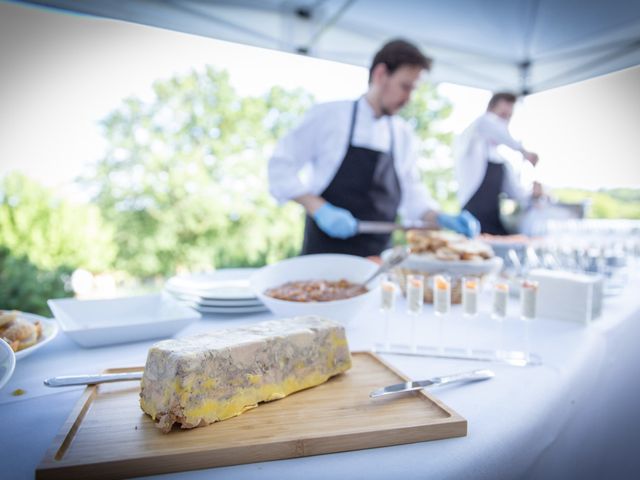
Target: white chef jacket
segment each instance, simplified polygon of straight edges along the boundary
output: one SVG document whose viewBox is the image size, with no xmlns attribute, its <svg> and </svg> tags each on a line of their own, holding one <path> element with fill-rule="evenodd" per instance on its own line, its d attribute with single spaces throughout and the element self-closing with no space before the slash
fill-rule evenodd
<svg viewBox="0 0 640 480">
<path fill-rule="evenodd" d="M 527 196 L 517 180 L 510 164 L 497 151 L 497 146 L 504 145 L 516 151 L 522 152 L 523 148 L 521 143 L 513 139 L 508 129 L 508 123 L 493 112 L 486 112 L 472 123 L 456 140 L 454 147 L 455 170 L 458 183 L 458 198 L 461 206 L 465 205 L 472 197 L 480 186 L 485 175 L 488 162 L 503 163 L 506 167 L 502 189 L 510 197 L 520 201 L 524 200 Z"/>
<path fill-rule="evenodd" d="M 300 124 L 279 141 L 268 166 L 269 190 L 280 204 L 304 194 L 320 195 L 328 186 L 337 172 L 348 149 L 350 125 L 353 111 L 353 101 L 337 101 L 317 105 L 308 112 Z M 418 220 L 429 210 L 438 207 L 421 181 L 417 166 L 417 141 L 410 126 L 398 116 L 391 116 L 391 123 L 393 130 L 393 157 L 395 169 L 401 188 L 401 201 L 399 211 L 403 218 L 410 221 Z M 359 100 L 352 141 L 352 145 L 385 152 L 389 151 L 391 143 L 389 117 L 376 118 L 372 107 L 363 96 Z"/>
</svg>

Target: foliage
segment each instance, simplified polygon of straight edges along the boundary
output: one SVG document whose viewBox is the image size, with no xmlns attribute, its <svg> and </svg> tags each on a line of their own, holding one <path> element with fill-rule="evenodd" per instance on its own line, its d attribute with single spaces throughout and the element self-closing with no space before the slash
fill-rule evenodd
<svg viewBox="0 0 640 480">
<path fill-rule="evenodd" d="M 422 83 L 414 92 L 411 100 L 402 110 L 400 114 L 414 129 L 417 136 L 421 141 L 421 155 L 427 157 L 432 157 L 438 146 L 443 145 L 451 145 L 453 138 L 452 132 L 443 131 L 439 128 L 441 121 L 449 117 L 452 111 L 452 104 L 449 99 L 440 95 L 437 90 L 432 84 L 426 83 Z"/>
<path fill-rule="evenodd" d="M 573 203 L 589 201 L 588 217 L 593 218 L 612 219 L 617 218 L 636 219 L 640 219 L 640 189 L 602 189 L 598 191 L 592 191 L 566 188 L 564 189 L 555 189 L 552 194 L 559 200 L 563 202 Z"/>
<path fill-rule="evenodd" d="M 29 261 L 39 268 L 51 271 L 62 265 L 73 267 L 83 267 L 93 271 L 103 271 L 110 268 L 115 254 L 110 228 L 103 222 L 99 211 L 95 206 L 76 204 L 59 199 L 49 190 L 19 173 L 10 173 L 0 181 L 0 245 L 4 245 L 15 255 L 28 255 Z"/>
<path fill-rule="evenodd" d="M 601 190 L 601 192 L 611 196 L 614 199 L 621 202 L 625 202 L 640 203 L 640 189 L 636 188 L 635 189 L 629 188 L 615 188 L 613 189 L 605 189 Z"/>
<path fill-rule="evenodd" d="M 45 301 L 50 298 L 68 297 L 70 293 L 65 287 L 65 283 L 72 269 L 61 267 L 51 270 L 44 270 L 37 267 L 25 256 L 13 256 L 7 247 L 0 247 L 0 305 L 4 309 L 15 309 L 47 316 L 51 315 Z"/>
<path fill-rule="evenodd" d="M 453 140 L 453 132 L 442 129 L 441 122 L 449 117 L 452 111 L 452 105 L 449 99 L 440 95 L 435 87 L 428 83 L 423 83 L 416 89 L 409 104 L 399 113 L 414 129 L 419 142 L 418 165 L 422 178 L 433 197 L 439 202 L 441 210 L 453 212 L 459 210 L 456 194 L 456 184 L 454 178 L 454 172 L 451 162 L 451 147 Z"/>
<path fill-rule="evenodd" d="M 137 276 L 170 275 L 181 269 L 200 270 L 220 266 L 259 265 L 296 253 L 301 241 L 301 210 L 293 206 L 278 208 L 267 192 L 266 163 L 269 152 L 275 142 L 312 103 L 311 96 L 300 90 L 289 92 L 275 86 L 264 97 L 240 97 L 231 87 L 227 73 L 208 67 L 203 73 L 195 72 L 153 84 L 155 97 L 150 103 L 131 97 L 102 122 L 109 146 L 108 154 L 96 165 L 93 174 L 84 178 L 84 183 L 97 191 L 95 201 L 105 216 L 114 226 L 118 251 L 116 267 Z"/>
</svg>

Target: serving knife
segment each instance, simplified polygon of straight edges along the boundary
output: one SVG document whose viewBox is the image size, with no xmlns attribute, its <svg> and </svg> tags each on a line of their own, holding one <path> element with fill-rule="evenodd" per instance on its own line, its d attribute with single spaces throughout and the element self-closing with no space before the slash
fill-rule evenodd
<svg viewBox="0 0 640 480">
<path fill-rule="evenodd" d="M 375 221 L 366 221 L 358 220 L 357 232 L 367 234 L 391 233 L 396 230 L 402 230 L 404 231 L 412 229 L 433 229 L 434 226 L 424 222 L 420 221 L 405 224 L 401 224 L 393 222 Z"/>
<path fill-rule="evenodd" d="M 430 379 L 419 381 L 411 381 L 387 386 L 373 391 L 369 396 L 373 398 L 410 391 L 420 390 L 426 387 L 437 385 L 439 386 L 456 382 L 467 382 L 485 380 L 495 377 L 493 370 L 483 369 L 444 376 L 434 377 Z"/>
<path fill-rule="evenodd" d="M 81 385 L 86 385 L 124 381 L 141 380 L 143 375 L 143 370 L 131 372 L 82 375 L 60 376 L 49 378 L 44 380 L 44 385 L 50 387 L 59 387 Z"/>
</svg>

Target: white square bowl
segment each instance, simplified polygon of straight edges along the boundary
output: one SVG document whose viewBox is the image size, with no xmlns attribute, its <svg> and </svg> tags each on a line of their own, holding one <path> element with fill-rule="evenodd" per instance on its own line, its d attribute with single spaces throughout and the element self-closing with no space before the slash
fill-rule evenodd
<svg viewBox="0 0 640 480">
<path fill-rule="evenodd" d="M 89 300 L 65 299 L 49 299 L 48 304 L 61 328 L 70 338 L 83 347 L 92 347 L 171 337 L 189 324 L 201 318 L 201 314 L 190 308 L 182 305 L 167 295 L 155 294 L 113 299 Z"/>
</svg>

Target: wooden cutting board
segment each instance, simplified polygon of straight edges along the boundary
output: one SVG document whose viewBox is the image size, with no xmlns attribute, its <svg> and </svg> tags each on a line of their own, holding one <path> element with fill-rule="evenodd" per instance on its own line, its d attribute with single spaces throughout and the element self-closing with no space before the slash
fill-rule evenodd
<svg viewBox="0 0 640 480">
<path fill-rule="evenodd" d="M 204 427 L 188 430 L 174 429 L 167 434 L 161 433 L 139 407 L 139 381 L 88 386 L 36 471 L 37 479 L 113 479 L 298 457 L 463 436 L 467 433 L 467 421 L 441 402 L 423 391 L 373 399 L 368 396 L 371 391 L 385 385 L 407 381 L 406 377 L 395 370 L 372 352 L 353 352 L 353 368 L 344 374 L 334 377 L 324 384 L 291 395 L 283 399 L 263 404 L 239 416 Z M 133 371 L 138 369 L 112 369 L 107 372 Z"/>
</svg>

